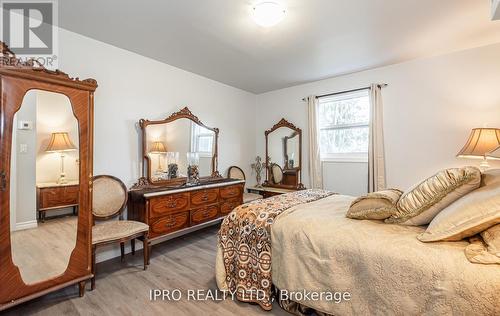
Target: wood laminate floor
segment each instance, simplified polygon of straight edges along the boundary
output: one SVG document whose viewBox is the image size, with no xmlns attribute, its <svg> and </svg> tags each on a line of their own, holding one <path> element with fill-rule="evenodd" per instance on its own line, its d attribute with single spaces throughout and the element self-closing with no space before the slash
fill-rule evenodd
<svg viewBox="0 0 500 316">
<path fill-rule="evenodd" d="M 48 220 L 43 223 L 39 222 L 37 228 L 16 231 L 11 233 L 11 244 L 13 263 L 19 267 L 22 279 L 25 283 L 30 284 L 42 281 L 62 274 L 67 268 L 71 254 L 76 245 L 77 229 L 77 216 L 67 216 Z"/>
<path fill-rule="evenodd" d="M 96 290 L 86 292 L 84 298 L 79 298 L 77 286 L 70 287 L 15 307 L 5 312 L 6 315 L 159 315 L 243 315 L 247 316 L 256 315 L 291 315 L 281 309 L 275 302 L 272 312 L 265 312 L 259 306 L 227 300 L 188 301 L 185 294 L 187 290 L 216 290 L 215 271 L 216 237 L 218 227 L 214 226 L 191 234 L 153 246 L 153 250 L 150 265 L 147 271 L 142 271 L 142 251 L 137 252 L 135 256 L 128 255 L 122 264 L 118 258 L 97 265 Z M 158 289 L 169 290 L 179 289 L 184 293 L 182 301 L 150 301 L 150 289 Z"/>
</svg>

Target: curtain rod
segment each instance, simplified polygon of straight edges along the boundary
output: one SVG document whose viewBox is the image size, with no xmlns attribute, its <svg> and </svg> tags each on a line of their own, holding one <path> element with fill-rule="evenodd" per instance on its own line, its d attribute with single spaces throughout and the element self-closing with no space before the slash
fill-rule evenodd
<svg viewBox="0 0 500 316">
<path fill-rule="evenodd" d="M 325 97 L 337 95 L 347 93 L 360 91 L 369 89 L 372 87 L 368 86 L 366 87 L 360 88 L 348 90 L 332 93 L 316 96 L 316 98 L 320 98 Z M 385 84 L 378 84 L 379 87 L 383 88 L 389 85 L 387 84 L 383 83 Z M 302 101 L 307 101 L 307 98 L 303 98 Z"/>
</svg>

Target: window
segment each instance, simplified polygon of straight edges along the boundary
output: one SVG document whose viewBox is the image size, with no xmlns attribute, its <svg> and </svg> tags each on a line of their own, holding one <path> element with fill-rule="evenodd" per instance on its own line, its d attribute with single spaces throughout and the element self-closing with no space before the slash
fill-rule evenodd
<svg viewBox="0 0 500 316">
<path fill-rule="evenodd" d="M 191 151 L 199 153 L 201 157 L 212 157 L 212 152 L 214 139 L 214 135 L 213 131 L 211 131 L 195 123 L 192 123 L 191 128 L 191 133 L 192 137 L 191 140 Z"/>
<path fill-rule="evenodd" d="M 369 126 L 370 114 L 369 89 L 360 91 L 350 92 L 320 98 L 318 113 L 319 143 L 322 160 L 333 160 L 362 161 L 367 160 L 367 156 L 369 143 Z"/>
</svg>

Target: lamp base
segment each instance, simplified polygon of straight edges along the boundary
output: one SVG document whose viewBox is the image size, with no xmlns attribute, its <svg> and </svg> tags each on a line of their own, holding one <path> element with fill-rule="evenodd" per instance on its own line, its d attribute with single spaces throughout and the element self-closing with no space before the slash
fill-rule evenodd
<svg viewBox="0 0 500 316">
<path fill-rule="evenodd" d="M 61 174 L 57 182 L 59 184 L 67 184 L 68 182 L 66 178 L 66 177 L 65 173 L 61 173 Z"/>
<path fill-rule="evenodd" d="M 479 167 L 481 171 L 484 171 L 490 168 L 490 166 L 486 158 L 484 158 L 481 163 Z"/>
</svg>

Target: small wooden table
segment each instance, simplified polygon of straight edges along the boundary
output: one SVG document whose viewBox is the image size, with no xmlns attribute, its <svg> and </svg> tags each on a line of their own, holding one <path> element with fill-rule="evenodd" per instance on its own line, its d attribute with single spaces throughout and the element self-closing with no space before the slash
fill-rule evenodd
<svg viewBox="0 0 500 316">
<path fill-rule="evenodd" d="M 46 212 L 52 210 L 70 207 L 73 207 L 73 215 L 77 214 L 79 194 L 79 181 L 68 181 L 68 183 L 60 184 L 54 182 L 44 183 L 37 183 L 37 209 L 40 221 L 44 222 L 46 218 Z"/>
<path fill-rule="evenodd" d="M 296 190 L 280 188 L 267 187 L 263 187 L 263 186 L 259 187 L 253 186 L 255 187 L 248 187 L 247 190 L 250 193 L 254 193 L 262 195 L 265 198 L 292 192 L 295 192 Z"/>
</svg>

